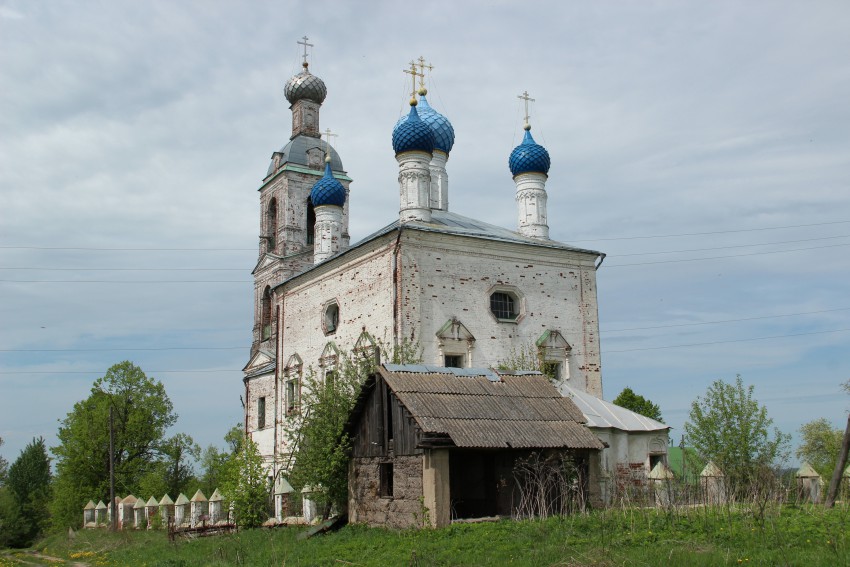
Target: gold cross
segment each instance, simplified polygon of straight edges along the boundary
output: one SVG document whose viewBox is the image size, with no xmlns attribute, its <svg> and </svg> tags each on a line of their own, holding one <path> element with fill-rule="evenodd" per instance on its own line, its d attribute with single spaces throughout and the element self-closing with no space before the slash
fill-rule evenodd
<svg viewBox="0 0 850 567">
<path fill-rule="evenodd" d="M 524 91 L 522 95 L 518 95 L 518 98 L 524 100 L 525 106 L 525 124 L 528 125 L 530 117 L 529 112 L 529 107 L 528 102 L 535 102 L 535 99 L 529 97 L 528 91 Z"/>
<path fill-rule="evenodd" d="M 329 128 L 322 134 L 323 137 L 327 136 L 326 143 L 326 156 L 330 156 L 329 149 L 332 137 L 338 137 L 338 134 L 333 134 Z"/>
<path fill-rule="evenodd" d="M 434 68 L 432 64 L 426 64 L 423 55 L 418 58 L 419 63 L 415 65 L 419 67 L 420 87 L 420 94 L 423 95 L 427 94 L 427 89 L 425 88 L 424 79 L 425 75 L 424 70 L 427 68 L 430 72 Z"/>
<path fill-rule="evenodd" d="M 308 38 L 306 35 L 302 37 L 303 41 L 296 42 L 298 45 L 303 45 L 304 51 L 302 56 L 303 60 L 302 66 L 307 67 L 308 65 L 307 59 L 308 55 L 307 50 L 308 47 L 313 47 L 313 44 L 308 43 Z"/>
<path fill-rule="evenodd" d="M 411 103 L 411 107 L 416 105 L 416 78 L 421 75 L 416 71 L 416 62 L 411 59 L 410 63 L 410 70 L 403 70 L 403 72 L 411 75 L 412 79 Z"/>
</svg>

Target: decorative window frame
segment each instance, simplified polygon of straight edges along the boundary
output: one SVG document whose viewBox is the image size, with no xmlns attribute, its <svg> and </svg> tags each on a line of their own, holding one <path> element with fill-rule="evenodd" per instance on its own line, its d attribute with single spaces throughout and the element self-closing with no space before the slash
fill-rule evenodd
<svg viewBox="0 0 850 567">
<path fill-rule="evenodd" d="M 456 317 L 452 317 L 436 332 L 437 342 L 437 366 L 445 366 L 445 356 L 463 356 L 463 367 L 469 368 L 472 367 L 473 355 L 473 351 L 476 339 L 464 324 Z"/>
<path fill-rule="evenodd" d="M 322 304 L 321 321 L 322 330 L 325 336 L 334 335 L 339 328 L 340 322 L 340 312 L 339 301 L 335 298 Z"/>
<path fill-rule="evenodd" d="M 526 300 L 524 295 L 516 286 L 499 284 L 493 286 L 487 291 L 486 298 L 486 308 L 489 315 L 495 322 L 504 323 L 516 324 L 523 320 L 527 311 Z M 516 311 L 516 316 L 512 318 L 499 318 L 493 312 L 491 306 L 492 296 L 497 293 L 503 293 L 512 297 L 514 301 L 514 307 Z"/>
<path fill-rule="evenodd" d="M 298 354 L 294 354 L 289 357 L 286 366 L 283 371 L 284 391 L 284 406 L 286 415 L 300 415 L 301 411 L 301 392 L 303 373 L 303 362 Z"/>
<path fill-rule="evenodd" d="M 551 329 L 547 329 L 535 342 L 541 367 L 547 363 L 555 363 L 561 365 L 558 374 L 555 378 L 555 383 L 568 383 L 570 379 L 570 362 L 572 347 L 558 330 Z"/>
<path fill-rule="evenodd" d="M 364 327 L 353 348 L 352 351 L 357 359 L 366 362 L 373 361 L 375 365 L 379 365 L 381 355 L 380 350 L 374 338 L 367 332 Z"/>
<path fill-rule="evenodd" d="M 319 360 L 318 366 L 322 371 L 322 381 L 327 385 L 329 375 L 333 375 L 337 370 L 340 353 L 339 349 L 333 341 L 329 341 L 325 346 Z"/>
</svg>

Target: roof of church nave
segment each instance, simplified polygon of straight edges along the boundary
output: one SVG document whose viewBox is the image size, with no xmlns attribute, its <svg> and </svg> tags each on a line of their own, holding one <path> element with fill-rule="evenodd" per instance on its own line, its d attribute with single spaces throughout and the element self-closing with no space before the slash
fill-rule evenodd
<svg viewBox="0 0 850 567">
<path fill-rule="evenodd" d="M 431 222 L 415 221 L 408 221 L 403 223 L 398 219 L 350 246 L 349 248 L 330 258 L 326 262 L 349 254 L 376 239 L 400 229 L 444 234 L 502 242 L 520 244 L 600 256 L 604 256 L 603 252 L 587 249 L 583 249 L 552 240 L 543 240 L 524 236 L 512 230 L 448 211 L 431 210 Z M 316 267 L 321 266 L 324 262 L 308 268 L 304 271 L 279 282 L 271 287 L 276 288 L 290 281 L 308 274 Z"/>
</svg>

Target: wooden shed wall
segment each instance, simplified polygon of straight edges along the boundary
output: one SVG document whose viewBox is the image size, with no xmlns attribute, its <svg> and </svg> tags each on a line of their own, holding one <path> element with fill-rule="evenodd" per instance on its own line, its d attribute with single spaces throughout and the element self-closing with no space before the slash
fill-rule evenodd
<svg viewBox="0 0 850 567">
<path fill-rule="evenodd" d="M 392 448 L 392 455 L 422 455 L 422 449 L 417 447 L 421 437 L 421 432 L 413 418 L 387 386 L 384 380 L 378 376 L 356 425 L 352 445 L 354 458 L 369 457 L 388 457 Z M 388 437 L 392 430 L 392 442 Z M 391 411 L 386 411 L 387 405 Z M 392 424 L 388 423 L 391 418 Z"/>
</svg>

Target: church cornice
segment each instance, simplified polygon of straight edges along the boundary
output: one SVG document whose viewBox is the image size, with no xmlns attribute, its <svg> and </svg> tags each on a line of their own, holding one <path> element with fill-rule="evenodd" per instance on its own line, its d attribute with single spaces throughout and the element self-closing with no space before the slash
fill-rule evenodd
<svg viewBox="0 0 850 567">
<path fill-rule="evenodd" d="M 287 163 L 286 163 L 274 174 L 266 179 L 256 191 L 262 191 L 277 180 L 284 172 L 288 171 L 310 175 L 319 178 L 324 175 L 324 170 L 318 170 L 303 166 Z M 348 177 L 346 172 L 333 171 L 334 178 L 342 181 L 351 182 L 352 178 Z"/>
</svg>

